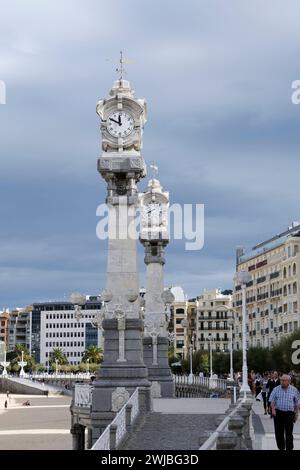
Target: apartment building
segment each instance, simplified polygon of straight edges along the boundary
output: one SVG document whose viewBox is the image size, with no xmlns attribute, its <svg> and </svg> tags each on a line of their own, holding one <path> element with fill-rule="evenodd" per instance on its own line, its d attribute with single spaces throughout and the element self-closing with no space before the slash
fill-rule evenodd
<svg viewBox="0 0 300 470">
<path fill-rule="evenodd" d="M 294 222 L 287 230 L 255 246 L 247 252 L 242 249 L 237 249 L 237 271 L 246 270 L 252 276 L 246 287 L 247 346 L 271 347 L 283 337 L 298 329 L 300 325 L 299 298 L 300 266 L 300 223 Z M 241 286 L 235 278 L 233 301 L 235 312 L 235 337 L 234 346 L 237 350 L 242 347 L 242 291 Z"/>
<path fill-rule="evenodd" d="M 8 346 L 8 333 L 9 315 L 9 311 L 2 311 L 4 312 L 0 312 L 0 343 L 4 343 L 6 350 Z"/>
<path fill-rule="evenodd" d="M 26 346 L 30 351 L 30 341 L 31 323 L 31 319 L 30 312 L 25 308 L 22 308 L 11 311 L 9 314 L 8 325 L 8 338 L 7 343 L 8 347 L 7 350 L 12 352 L 15 348 L 16 344 L 22 344 Z"/>
<path fill-rule="evenodd" d="M 230 294 L 226 295 L 221 293 L 220 289 L 213 289 L 202 292 L 204 293 L 197 298 L 196 334 L 196 338 L 197 350 L 208 350 L 211 343 L 212 350 L 220 352 L 227 352 L 230 348 L 230 343 L 231 339 L 230 330 L 231 327 L 227 321 L 232 317 L 232 297 Z"/>
</svg>

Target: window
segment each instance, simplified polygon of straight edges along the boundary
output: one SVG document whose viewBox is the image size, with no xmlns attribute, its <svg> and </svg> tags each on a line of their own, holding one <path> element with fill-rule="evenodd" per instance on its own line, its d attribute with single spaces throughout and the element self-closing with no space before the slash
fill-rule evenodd
<svg viewBox="0 0 300 470">
<path fill-rule="evenodd" d="M 293 275 L 296 275 L 296 265 L 294 262 L 293 267 Z"/>
<path fill-rule="evenodd" d="M 185 309 L 180 308 L 176 309 L 176 314 L 184 314 L 184 310 Z"/>
<path fill-rule="evenodd" d="M 294 282 L 293 285 L 293 294 L 296 294 L 297 292 L 297 282 Z"/>
<path fill-rule="evenodd" d="M 283 271 L 283 278 L 286 278 L 286 268 L 284 268 Z"/>
</svg>

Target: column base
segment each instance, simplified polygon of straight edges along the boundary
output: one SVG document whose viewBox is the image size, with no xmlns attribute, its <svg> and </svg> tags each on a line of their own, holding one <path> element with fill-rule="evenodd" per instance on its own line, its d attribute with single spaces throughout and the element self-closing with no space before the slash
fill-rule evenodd
<svg viewBox="0 0 300 470">
<path fill-rule="evenodd" d="M 161 337 L 157 337 L 157 365 L 153 365 L 153 349 L 152 338 L 148 337 L 144 337 L 143 340 L 144 360 L 148 370 L 148 378 L 151 383 L 151 389 L 152 397 L 156 398 L 160 397 L 165 398 L 171 398 L 175 397 L 175 385 L 172 373 L 168 363 L 168 350 L 169 342 L 167 338 Z"/>
</svg>

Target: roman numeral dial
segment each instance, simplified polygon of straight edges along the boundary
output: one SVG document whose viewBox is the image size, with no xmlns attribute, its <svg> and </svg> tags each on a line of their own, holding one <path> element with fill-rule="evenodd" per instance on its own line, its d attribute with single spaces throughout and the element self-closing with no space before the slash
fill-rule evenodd
<svg viewBox="0 0 300 470">
<path fill-rule="evenodd" d="M 123 111 L 117 111 L 108 116 L 107 121 L 107 129 L 110 134 L 114 137 L 119 138 L 125 138 L 130 135 L 133 131 L 134 127 L 134 120 L 132 116 L 128 113 Z"/>
</svg>

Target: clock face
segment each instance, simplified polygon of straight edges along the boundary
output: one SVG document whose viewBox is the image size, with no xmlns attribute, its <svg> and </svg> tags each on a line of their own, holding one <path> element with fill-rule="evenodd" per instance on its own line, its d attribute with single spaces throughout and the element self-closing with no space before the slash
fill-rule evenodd
<svg viewBox="0 0 300 470">
<path fill-rule="evenodd" d="M 148 227 L 159 226 L 161 225 L 162 205 L 159 203 L 152 202 L 143 207 L 143 225 Z"/>
<path fill-rule="evenodd" d="M 107 129 L 110 134 L 114 137 L 119 138 L 124 138 L 130 135 L 134 128 L 134 120 L 132 116 L 128 113 L 123 111 L 117 111 L 108 116 L 107 121 Z"/>
</svg>

